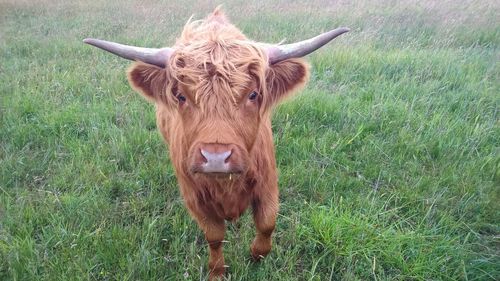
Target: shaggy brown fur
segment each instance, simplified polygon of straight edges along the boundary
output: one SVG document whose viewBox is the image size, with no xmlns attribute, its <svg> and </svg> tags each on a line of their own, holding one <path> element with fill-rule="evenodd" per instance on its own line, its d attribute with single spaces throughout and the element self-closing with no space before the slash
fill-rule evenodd
<svg viewBox="0 0 500 281">
<path fill-rule="evenodd" d="M 257 232 L 251 247 L 251 257 L 258 259 L 268 254 L 271 248 L 271 235 L 274 229 L 278 208 L 278 186 L 270 117 L 271 107 L 288 94 L 305 83 L 308 77 L 308 68 L 302 59 L 290 59 L 270 66 L 266 54 L 255 42 L 248 40 L 218 9 L 202 21 L 187 22 L 181 36 L 173 47 L 174 51 L 164 69 L 138 62 L 134 63 L 129 70 L 128 77 L 131 86 L 156 104 L 157 125 L 168 146 L 185 204 L 193 217 L 204 232 L 209 245 L 209 265 L 211 280 L 224 274 L 224 260 L 222 252 L 222 243 L 225 231 L 225 220 L 235 220 L 251 205 Z M 208 174 L 199 171 L 200 163 L 204 161 L 199 149 L 209 149 L 216 151 L 227 149 L 233 151 L 228 161 L 232 169 L 227 173 Z M 256 99 L 248 98 L 253 91 L 259 94 Z"/>
</svg>

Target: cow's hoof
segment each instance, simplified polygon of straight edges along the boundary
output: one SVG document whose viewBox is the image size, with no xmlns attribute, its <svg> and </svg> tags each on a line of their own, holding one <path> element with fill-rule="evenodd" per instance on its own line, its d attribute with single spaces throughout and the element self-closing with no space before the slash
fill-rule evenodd
<svg viewBox="0 0 500 281">
<path fill-rule="evenodd" d="M 250 253 L 251 251 L 251 256 L 254 262 L 255 261 L 259 261 L 265 257 L 269 253 L 271 249 L 271 245 L 264 245 L 256 243 L 255 239 L 251 246 Z"/>
<path fill-rule="evenodd" d="M 225 268 L 223 267 L 217 267 L 219 268 L 214 268 L 210 270 L 209 279 L 211 281 L 219 280 L 223 280 L 224 275 L 225 271 Z"/>
</svg>

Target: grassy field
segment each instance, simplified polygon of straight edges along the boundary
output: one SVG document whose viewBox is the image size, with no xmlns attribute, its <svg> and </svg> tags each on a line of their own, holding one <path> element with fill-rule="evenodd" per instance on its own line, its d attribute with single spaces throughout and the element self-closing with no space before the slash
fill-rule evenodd
<svg viewBox="0 0 500 281">
<path fill-rule="evenodd" d="M 273 123 L 280 175 L 281 205 L 273 251 L 262 263 L 251 263 L 248 249 L 255 230 L 248 212 L 238 223 L 228 225 L 225 249 L 229 280 L 500 280 L 500 65 L 500 4 L 495 0 L 429 1 L 306 1 L 239 1 L 228 1 L 223 7 L 232 20 L 251 38 L 265 42 L 294 41 L 342 25 L 353 30 L 311 56 L 312 73 L 310 83 L 297 97 L 276 108 Z M 160 47 L 174 43 L 188 17 L 202 18 L 221 2 L 211 1 L 13 1 L 0 0 L 0 280 L 201 280 L 207 276 L 207 251 L 203 235 L 184 209 L 164 144 L 156 130 L 153 107 L 130 89 L 124 75 L 129 62 L 82 44 L 84 37 L 94 37 L 143 46 Z"/>
</svg>

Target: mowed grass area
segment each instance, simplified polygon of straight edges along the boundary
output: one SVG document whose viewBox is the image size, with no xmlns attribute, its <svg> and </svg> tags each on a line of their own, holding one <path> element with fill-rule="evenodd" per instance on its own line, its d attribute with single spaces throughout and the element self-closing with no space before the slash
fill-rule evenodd
<svg viewBox="0 0 500 281">
<path fill-rule="evenodd" d="M 275 110 L 273 122 L 280 175 L 281 205 L 272 254 L 258 264 L 249 261 L 249 246 L 255 230 L 248 211 L 237 224 L 229 224 L 224 248 L 229 280 L 500 280 L 500 130 L 499 126 L 500 78 L 500 4 L 496 1 L 312 1 L 229 1 L 223 6 L 230 18 L 253 40 L 272 42 L 300 40 L 337 26 L 350 26 L 352 31 L 309 57 L 312 69 L 311 81 L 305 89 Z M 125 77 L 126 61 L 81 43 L 84 37 L 94 37 L 143 46 L 158 47 L 172 44 L 190 15 L 202 18 L 221 2 L 210 1 L 45 1 L 0 1 L 0 280 L 199 280 L 207 277 L 207 251 L 204 237 L 183 206 L 166 149 L 156 129 L 153 107 L 130 89 Z"/>
</svg>

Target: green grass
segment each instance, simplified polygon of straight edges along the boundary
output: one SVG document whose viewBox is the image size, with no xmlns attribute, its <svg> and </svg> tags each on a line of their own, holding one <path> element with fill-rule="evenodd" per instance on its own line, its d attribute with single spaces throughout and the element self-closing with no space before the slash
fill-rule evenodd
<svg viewBox="0 0 500 281">
<path fill-rule="evenodd" d="M 260 263 L 249 262 L 249 245 L 254 234 L 253 222 L 247 213 L 237 224 L 228 225 L 225 250 L 229 280 L 500 280 L 500 129 L 499 4 L 495 1 L 351 1 L 308 1 L 307 7 L 302 1 L 246 1 L 228 2 L 224 7 L 230 17 L 250 38 L 268 42 L 293 41 L 339 25 L 350 26 L 353 31 L 307 58 L 312 64 L 311 82 L 297 97 L 276 108 L 273 122 L 280 175 L 281 207 L 272 254 Z M 185 210 L 164 144 L 156 130 L 153 107 L 130 89 L 124 76 L 127 62 L 81 43 L 85 36 L 156 47 L 172 44 L 191 14 L 200 19 L 219 3 L 190 1 L 110 1 L 78 2 L 47 0 L 34 2 L 0 1 L 0 280 L 198 280 L 207 277 L 207 252 L 203 235 Z"/>
</svg>

